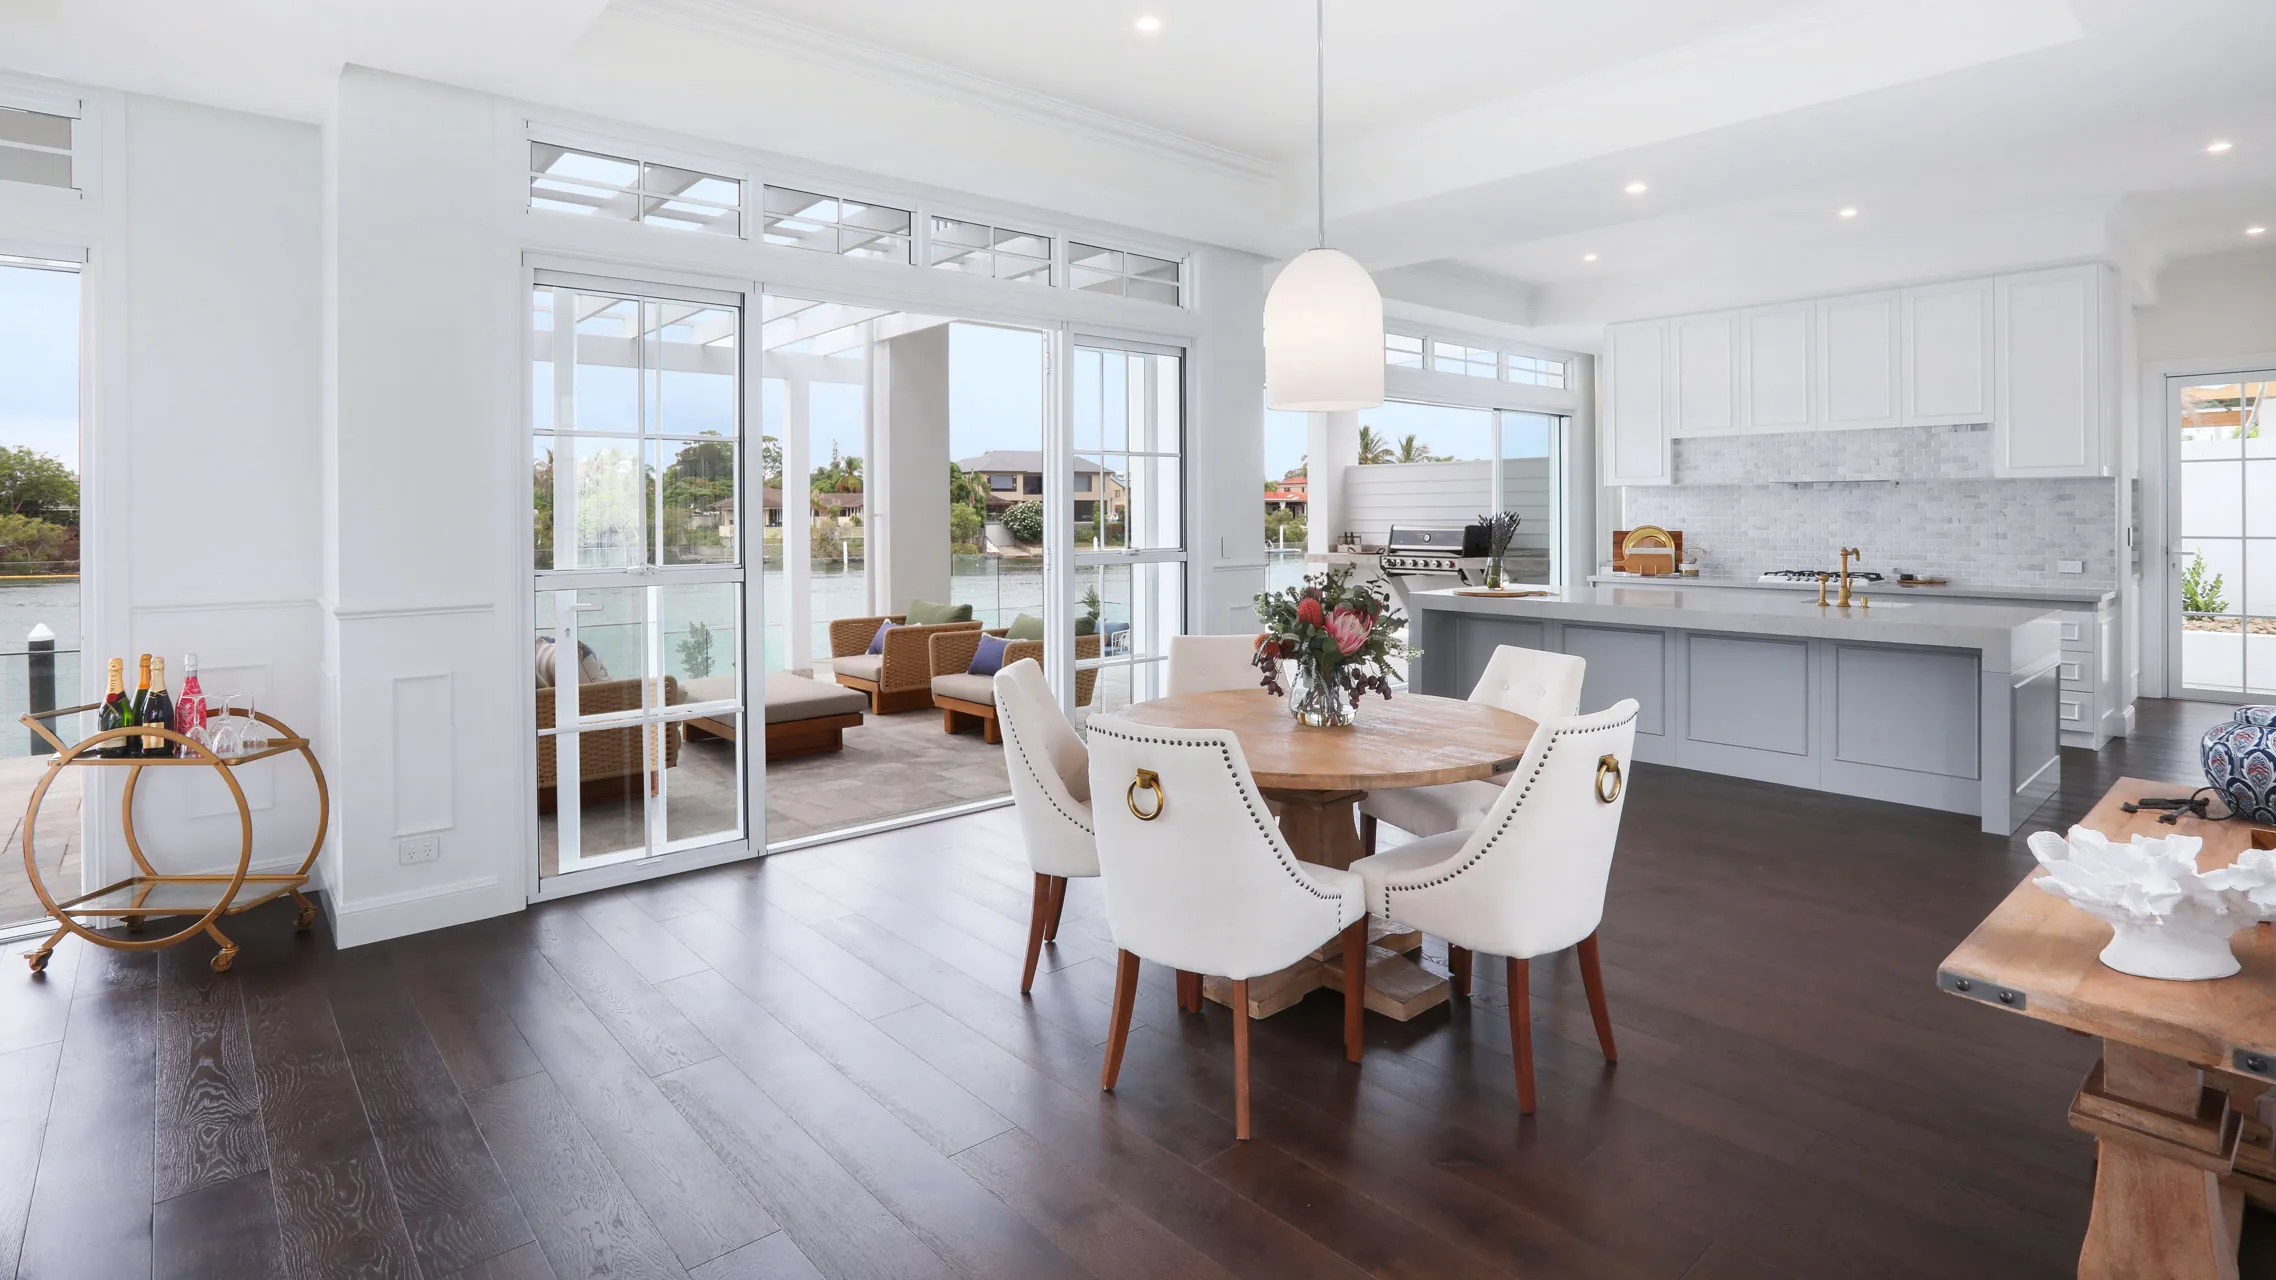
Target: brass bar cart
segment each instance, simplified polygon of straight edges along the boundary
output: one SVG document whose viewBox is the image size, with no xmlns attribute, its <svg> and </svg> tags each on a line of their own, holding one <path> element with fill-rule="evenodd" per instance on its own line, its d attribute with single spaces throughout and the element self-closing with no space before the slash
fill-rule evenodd
<svg viewBox="0 0 2276 1280">
<path fill-rule="evenodd" d="M 308 742 L 272 716 L 233 709 L 211 714 L 249 716 L 275 731 L 266 748 L 224 757 L 172 730 L 135 726 L 102 731 L 66 745 L 43 721 L 99 709 L 99 703 L 25 714 L 19 719 L 53 746 L 57 753 L 30 795 L 23 825 L 23 859 L 28 882 L 59 928 L 26 957 L 33 973 L 43 972 L 57 943 L 74 934 L 95 945 L 134 952 L 171 947 L 204 932 L 221 948 L 209 963 L 215 972 L 228 972 L 239 949 L 218 927 L 218 921 L 285 895 L 298 904 L 297 928 L 305 930 L 314 923 L 315 907 L 302 892 L 329 828 L 329 795 L 325 776 Z M 36 821 L 48 790 L 65 767 L 127 768 L 119 819 L 138 874 L 58 903 L 43 883 L 35 854 Z M 133 809 L 137 786 L 145 768 L 211 768 L 218 773 L 236 806 L 241 835 L 237 866 L 230 874 L 162 874 L 148 860 L 136 832 Z M 318 803 L 315 837 L 297 871 L 252 875 L 253 831 L 250 810 L 234 772 L 241 766 L 294 752 L 301 756 L 313 777 Z M 157 736 L 181 747 L 182 755 L 163 758 L 113 758 L 96 754 L 114 739 Z M 156 938 L 123 938 L 95 931 L 114 920 L 134 934 L 152 917 L 194 917 L 177 931 Z"/>
</svg>

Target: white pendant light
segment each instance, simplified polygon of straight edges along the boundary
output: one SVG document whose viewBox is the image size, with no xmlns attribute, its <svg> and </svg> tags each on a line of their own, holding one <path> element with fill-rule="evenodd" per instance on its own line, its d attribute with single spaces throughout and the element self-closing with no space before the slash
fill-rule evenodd
<svg viewBox="0 0 2276 1280">
<path fill-rule="evenodd" d="M 1324 0 L 1316 0 L 1317 156 L 1319 162 L 1318 221 L 1319 246 L 1290 261 L 1276 279 L 1266 300 L 1263 317 L 1268 407 L 1300 411 L 1336 411 L 1375 407 L 1385 402 L 1382 295 L 1364 268 L 1348 255 L 1326 247 L 1324 174 Z"/>
</svg>

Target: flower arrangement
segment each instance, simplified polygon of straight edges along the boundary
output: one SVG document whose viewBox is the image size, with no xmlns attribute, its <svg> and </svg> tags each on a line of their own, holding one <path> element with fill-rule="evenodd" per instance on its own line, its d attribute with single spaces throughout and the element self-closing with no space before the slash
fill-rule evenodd
<svg viewBox="0 0 2276 1280">
<path fill-rule="evenodd" d="M 1394 658 L 1411 658 L 1420 652 L 1400 638 L 1408 620 L 1394 609 L 1382 585 L 1351 582 L 1348 565 L 1307 576 L 1304 585 L 1256 595 L 1256 613 L 1265 630 L 1254 656 L 1264 689 L 1289 696 L 1291 713 L 1304 723 L 1318 727 L 1348 725 L 1355 719 L 1357 698 L 1371 691 L 1390 698 Z M 1281 663 L 1289 664 L 1291 677 L 1285 690 L 1281 683 Z"/>
<path fill-rule="evenodd" d="M 1485 586 L 1489 589 L 1499 589 L 1502 585 L 1503 564 L 1522 517 L 1513 510 L 1494 514 L 1481 514 L 1476 521 L 1485 528 L 1487 535 L 1487 559 L 1485 567 Z"/>
<path fill-rule="evenodd" d="M 2073 826 L 2065 837 L 2046 830 L 2029 837 L 2029 849 L 2048 873 L 2032 881 L 2038 888 L 2112 924 L 2115 936 L 2098 958 L 2108 967 L 2137 976 L 2173 980 L 2202 980 L 2232 975 L 2240 969 L 2228 939 L 2241 929 L 2276 918 L 2276 852 L 2248 849 L 2231 866 L 2203 872 L 2197 868 L 2202 839 L 2179 834 L 2154 840 L 2137 835 L 2123 845 L 2085 826 Z"/>
</svg>

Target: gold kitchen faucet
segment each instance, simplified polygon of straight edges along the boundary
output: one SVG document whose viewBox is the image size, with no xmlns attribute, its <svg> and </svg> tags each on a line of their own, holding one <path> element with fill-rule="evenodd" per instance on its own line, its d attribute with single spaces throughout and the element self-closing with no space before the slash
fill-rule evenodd
<svg viewBox="0 0 2276 1280">
<path fill-rule="evenodd" d="M 1837 602 L 1840 607 L 1848 607 L 1852 602 L 1852 580 L 1850 572 L 1850 562 L 1853 557 L 1861 561 L 1861 552 L 1855 548 L 1842 548 L 1840 552 L 1841 561 L 1840 592 Z"/>
</svg>

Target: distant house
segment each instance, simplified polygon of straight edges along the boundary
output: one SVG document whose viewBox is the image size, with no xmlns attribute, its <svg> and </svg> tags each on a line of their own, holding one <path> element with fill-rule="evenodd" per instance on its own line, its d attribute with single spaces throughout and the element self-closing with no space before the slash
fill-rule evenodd
<svg viewBox="0 0 2276 1280">
<path fill-rule="evenodd" d="M 992 516 L 1021 501 L 1040 500 L 1045 492 L 1041 451 L 995 450 L 957 463 L 965 473 L 979 477 L 988 490 L 988 511 Z M 1074 518 L 1082 522 L 1096 519 L 1098 504 L 1103 497 L 1109 523 L 1124 519 L 1127 503 L 1127 485 L 1112 472 L 1103 469 L 1096 461 L 1078 456 L 1075 461 Z"/>
<path fill-rule="evenodd" d="M 1303 471 L 1293 472 L 1278 481 L 1266 481 L 1265 502 L 1267 512 L 1279 511 L 1301 516 L 1306 512 L 1308 505 L 1308 477 Z"/>
<path fill-rule="evenodd" d="M 822 510 L 838 517 L 840 521 L 862 516 L 864 493 L 858 492 L 826 492 L 813 495 L 813 499 Z M 766 528 L 780 528 L 783 522 L 781 489 L 769 487 L 763 490 L 763 506 Z"/>
</svg>

